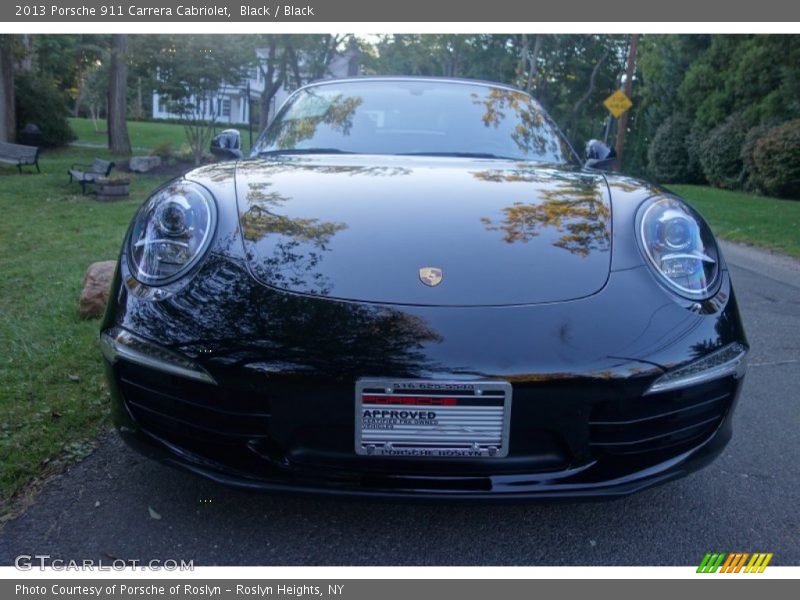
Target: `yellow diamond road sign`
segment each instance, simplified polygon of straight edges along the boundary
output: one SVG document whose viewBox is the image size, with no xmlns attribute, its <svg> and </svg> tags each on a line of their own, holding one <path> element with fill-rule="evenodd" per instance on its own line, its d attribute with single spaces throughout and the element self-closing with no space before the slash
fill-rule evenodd
<svg viewBox="0 0 800 600">
<path fill-rule="evenodd" d="M 603 103 L 604 105 L 615 118 L 619 118 L 623 113 L 630 109 L 632 105 L 631 101 L 622 90 L 618 90 L 610 95 Z"/>
</svg>

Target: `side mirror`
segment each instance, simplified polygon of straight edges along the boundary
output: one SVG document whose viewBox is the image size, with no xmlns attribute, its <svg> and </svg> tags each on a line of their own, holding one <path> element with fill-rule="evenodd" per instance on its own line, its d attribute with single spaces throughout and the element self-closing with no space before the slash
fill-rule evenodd
<svg viewBox="0 0 800 600">
<path fill-rule="evenodd" d="M 241 150 L 241 136 L 238 130 L 234 129 L 227 129 L 215 136 L 210 143 L 210 152 L 221 159 L 238 159 L 242 158 L 243 154 Z"/>
<path fill-rule="evenodd" d="M 614 149 L 609 147 L 604 143 L 596 139 L 592 139 L 587 143 L 585 151 L 586 159 L 585 168 L 590 169 L 610 171 L 613 170 L 616 157 L 616 153 Z"/>
</svg>

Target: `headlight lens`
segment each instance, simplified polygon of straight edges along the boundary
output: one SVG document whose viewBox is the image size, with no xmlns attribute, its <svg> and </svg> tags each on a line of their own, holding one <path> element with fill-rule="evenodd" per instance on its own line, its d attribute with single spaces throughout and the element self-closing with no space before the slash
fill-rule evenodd
<svg viewBox="0 0 800 600">
<path fill-rule="evenodd" d="M 178 181 L 156 193 L 141 207 L 134 220 L 129 240 L 128 252 L 130 269 L 137 280 L 147 285 L 162 285 L 174 281 L 187 272 L 202 256 L 209 246 L 216 224 L 216 205 L 210 193 L 200 185 L 185 181 Z"/>
<path fill-rule="evenodd" d="M 649 263 L 666 283 L 675 291 L 682 295 L 697 299 L 709 296 L 712 287 L 717 280 L 719 258 L 717 248 L 711 231 L 702 219 L 686 204 L 676 198 L 662 197 L 644 204 L 640 225 L 640 240 Z"/>
</svg>

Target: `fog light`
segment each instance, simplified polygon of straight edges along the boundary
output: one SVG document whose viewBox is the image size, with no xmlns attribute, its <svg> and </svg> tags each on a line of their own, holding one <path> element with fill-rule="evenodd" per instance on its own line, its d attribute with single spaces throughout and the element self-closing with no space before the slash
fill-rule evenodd
<svg viewBox="0 0 800 600">
<path fill-rule="evenodd" d="M 690 386 L 732 375 L 737 378 L 744 376 L 746 369 L 746 362 L 747 348 L 739 343 L 732 343 L 697 360 L 685 366 L 669 371 L 657 379 L 650 387 L 645 394 L 651 394 Z"/>
<path fill-rule="evenodd" d="M 101 334 L 100 346 L 103 355 L 112 365 L 121 359 L 168 373 L 208 383 L 216 384 L 214 378 L 203 368 L 188 358 L 138 336 L 121 328 L 115 327 Z"/>
</svg>

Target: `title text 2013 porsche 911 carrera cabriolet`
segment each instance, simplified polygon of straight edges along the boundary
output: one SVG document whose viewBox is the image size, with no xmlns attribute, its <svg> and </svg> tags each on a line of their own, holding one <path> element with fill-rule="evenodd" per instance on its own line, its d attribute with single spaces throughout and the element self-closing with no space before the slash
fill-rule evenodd
<svg viewBox="0 0 800 600">
<path fill-rule="evenodd" d="M 118 430 L 128 442 L 149 455 L 224 483 L 251 488 L 394 496 L 468 498 L 598 497 L 625 494 L 681 476 L 710 462 L 730 439 L 732 414 L 742 382 L 748 348 L 725 263 L 706 223 L 685 201 L 648 183 L 600 171 L 603 155 L 583 165 L 543 109 L 525 93 L 501 84 L 426 78 L 359 78 L 319 82 L 299 89 L 287 101 L 246 158 L 201 167 L 157 190 L 138 210 L 124 242 L 101 337 Z M 216 140 L 216 151 L 236 154 L 236 133 Z"/>
</svg>

